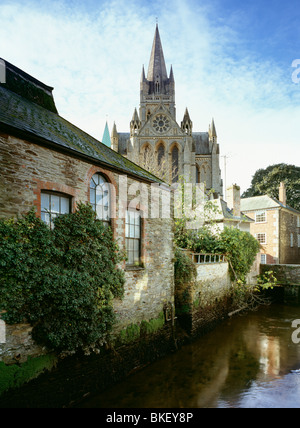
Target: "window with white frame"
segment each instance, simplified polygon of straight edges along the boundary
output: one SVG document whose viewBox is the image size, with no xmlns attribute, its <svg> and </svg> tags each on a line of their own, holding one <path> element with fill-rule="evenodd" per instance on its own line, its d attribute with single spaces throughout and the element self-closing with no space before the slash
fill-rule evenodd
<svg viewBox="0 0 300 428">
<path fill-rule="evenodd" d="M 101 174 L 97 173 L 98 174 L 94 174 L 90 182 L 90 202 L 97 215 L 97 219 L 102 220 L 105 225 L 109 225 L 111 217 L 110 206 L 110 190 L 108 181 Z"/>
<path fill-rule="evenodd" d="M 261 264 L 266 264 L 267 262 L 267 255 L 265 254 L 261 254 Z"/>
<path fill-rule="evenodd" d="M 266 211 L 260 211 L 255 213 L 255 222 L 257 223 L 261 223 L 266 222 Z"/>
<path fill-rule="evenodd" d="M 294 237 L 292 232 L 290 235 L 290 247 L 293 248 L 294 244 Z"/>
<path fill-rule="evenodd" d="M 299 227 L 300 229 L 300 216 L 297 216 L 297 227 Z"/>
<path fill-rule="evenodd" d="M 256 238 L 260 244 L 266 244 L 266 233 L 258 233 L 257 235 L 256 233 Z"/>
<path fill-rule="evenodd" d="M 53 219 L 60 215 L 67 214 L 71 212 L 71 198 L 67 195 L 56 192 L 42 191 L 41 194 L 41 219 L 52 228 L 54 227 Z"/>
<path fill-rule="evenodd" d="M 300 234 L 298 234 L 298 248 L 300 248 Z"/>
<path fill-rule="evenodd" d="M 129 210 L 126 212 L 125 233 L 126 246 L 127 258 L 127 265 L 139 265 L 141 261 L 141 225 L 142 221 L 141 216 L 141 212 L 136 210 Z"/>
</svg>

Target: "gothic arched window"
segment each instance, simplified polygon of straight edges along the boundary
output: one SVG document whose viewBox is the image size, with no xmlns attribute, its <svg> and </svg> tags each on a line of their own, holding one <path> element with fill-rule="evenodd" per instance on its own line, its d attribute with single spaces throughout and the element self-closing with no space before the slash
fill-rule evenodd
<svg viewBox="0 0 300 428">
<path fill-rule="evenodd" d="M 146 146 L 143 151 L 143 155 L 142 160 L 143 160 L 145 165 L 148 164 L 151 158 L 151 149 L 149 145 L 146 145 Z"/>
<path fill-rule="evenodd" d="M 110 225 L 111 212 L 111 208 L 110 193 L 109 184 L 103 175 L 97 173 L 93 175 L 93 176 L 90 182 L 90 203 L 92 204 L 93 208 L 97 214 L 97 219 L 102 220 L 106 225 Z"/>
<path fill-rule="evenodd" d="M 160 144 L 157 151 L 157 155 L 158 165 L 160 166 L 165 155 L 165 149 L 163 144 Z"/>
<path fill-rule="evenodd" d="M 199 184 L 200 182 L 200 167 L 199 169 L 198 165 L 196 165 L 196 183 Z"/>
<path fill-rule="evenodd" d="M 175 146 L 172 151 L 172 182 L 175 183 L 178 181 L 179 167 L 179 151 L 177 147 Z"/>
</svg>

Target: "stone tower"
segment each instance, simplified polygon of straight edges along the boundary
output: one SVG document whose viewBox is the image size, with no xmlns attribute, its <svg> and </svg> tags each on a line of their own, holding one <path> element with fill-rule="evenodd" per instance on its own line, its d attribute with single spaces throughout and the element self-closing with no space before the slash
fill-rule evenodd
<svg viewBox="0 0 300 428">
<path fill-rule="evenodd" d="M 162 176 L 160 169 L 156 170 L 155 165 L 164 170 L 163 178 L 170 183 L 178 182 L 179 176 L 183 176 L 186 181 L 192 183 L 205 182 L 207 190 L 213 189 L 215 195 L 222 195 L 222 188 L 221 173 L 219 163 L 219 148 L 214 120 L 213 119 L 208 132 L 193 132 L 193 125 L 187 107 L 180 125 L 177 123 L 176 116 L 175 93 L 175 81 L 172 65 L 168 75 L 158 26 L 156 25 L 153 43 L 146 77 L 145 70 L 143 66 L 140 81 L 140 100 L 139 113 L 135 107 L 130 124 L 130 133 L 118 133 L 115 125 L 111 136 L 112 148 L 136 163 L 150 170 L 155 174 Z M 151 160 L 151 165 L 146 165 L 145 160 L 148 155 Z"/>
</svg>

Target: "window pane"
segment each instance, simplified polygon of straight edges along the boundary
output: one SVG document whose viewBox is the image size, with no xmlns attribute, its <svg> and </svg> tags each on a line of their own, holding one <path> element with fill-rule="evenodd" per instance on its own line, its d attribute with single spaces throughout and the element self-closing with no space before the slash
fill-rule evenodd
<svg viewBox="0 0 300 428">
<path fill-rule="evenodd" d="M 95 188 L 99 183 L 99 181 L 98 174 L 95 174 L 92 178 L 91 182 L 91 186 L 89 187 Z"/>
<path fill-rule="evenodd" d="M 140 238 L 140 228 L 137 224 L 137 226 L 135 226 L 135 236 L 134 237 L 138 239 Z"/>
<path fill-rule="evenodd" d="M 101 186 L 97 186 L 96 191 L 96 203 L 99 204 L 103 204 L 103 192 Z"/>
<path fill-rule="evenodd" d="M 90 191 L 90 202 L 91 204 L 95 204 L 95 189 L 91 188 Z"/>
<path fill-rule="evenodd" d="M 127 256 L 128 260 L 128 264 L 133 264 L 134 263 L 133 254 L 132 252 L 129 252 Z"/>
<path fill-rule="evenodd" d="M 41 195 L 41 209 L 42 211 L 49 210 L 49 194 L 43 193 Z"/>
<path fill-rule="evenodd" d="M 50 215 L 48 213 L 42 212 L 41 211 L 41 216 L 42 222 L 43 220 L 46 224 L 50 225 Z"/>
<path fill-rule="evenodd" d="M 61 198 L 61 214 L 68 214 L 70 211 L 70 200 L 68 198 L 62 197 Z"/>
<path fill-rule="evenodd" d="M 133 224 L 130 224 L 130 236 L 129 234 L 130 238 L 134 238 L 135 236 L 135 230 L 133 229 L 135 229 Z"/>
<path fill-rule="evenodd" d="M 60 200 L 59 196 L 53 195 L 52 194 L 50 199 L 51 205 L 51 209 L 50 207 L 51 212 L 55 213 L 59 213 L 60 211 Z"/>
<path fill-rule="evenodd" d="M 97 217 L 98 219 L 103 220 L 104 216 L 103 215 L 103 209 L 102 205 L 96 205 L 96 211 Z"/>
<path fill-rule="evenodd" d="M 140 244 L 139 240 L 135 240 L 134 243 L 134 251 L 138 253 L 139 253 Z"/>
</svg>

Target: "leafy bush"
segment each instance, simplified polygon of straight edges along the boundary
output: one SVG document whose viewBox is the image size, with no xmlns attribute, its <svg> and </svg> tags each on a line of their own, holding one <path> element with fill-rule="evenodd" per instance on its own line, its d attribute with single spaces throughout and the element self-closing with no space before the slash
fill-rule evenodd
<svg viewBox="0 0 300 428">
<path fill-rule="evenodd" d="M 250 271 L 260 247 L 258 241 L 249 233 L 233 228 L 225 228 L 220 235 L 219 239 L 220 243 L 220 249 L 223 254 L 225 254 L 229 262 L 231 276 L 232 280 L 244 280 L 246 276 Z"/>
<path fill-rule="evenodd" d="M 115 320 L 112 303 L 114 297 L 121 297 L 123 293 L 124 278 L 123 273 L 117 266 L 123 259 L 113 238 L 111 229 L 95 218 L 95 214 L 90 205 L 80 204 L 75 212 L 55 218 L 55 228 L 51 231 L 47 225 L 37 218 L 33 210 L 18 220 L 0 220 L 0 308 L 5 311 L 1 316 L 7 323 L 12 324 L 27 321 L 33 326 L 32 336 L 38 343 L 60 351 L 73 351 L 104 341 Z"/>
<path fill-rule="evenodd" d="M 245 276 L 249 273 L 259 250 L 259 243 L 250 233 L 239 230 L 240 229 L 226 227 L 221 233 L 214 233 L 205 226 L 197 231 L 187 230 L 182 223 L 175 230 L 176 243 L 180 245 L 180 248 L 187 249 L 195 253 L 224 254 L 229 262 L 231 276 L 232 280 L 244 280 Z M 175 274 L 176 272 L 176 263 L 182 263 L 182 257 L 179 253 L 175 265 Z"/>
<path fill-rule="evenodd" d="M 196 267 L 195 265 L 189 256 L 179 249 L 175 247 L 175 260 L 174 264 L 175 278 L 175 284 L 178 285 L 182 284 L 186 284 L 196 279 L 197 273 Z"/>
</svg>

